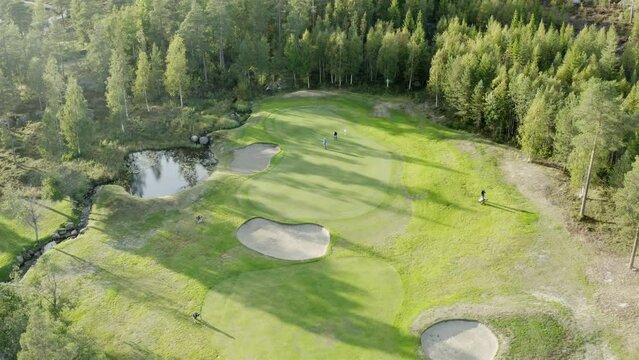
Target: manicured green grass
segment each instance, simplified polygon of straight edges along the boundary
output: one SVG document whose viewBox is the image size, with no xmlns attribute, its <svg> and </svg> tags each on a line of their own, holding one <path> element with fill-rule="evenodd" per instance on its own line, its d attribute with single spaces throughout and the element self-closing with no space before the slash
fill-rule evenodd
<svg viewBox="0 0 639 360">
<path fill-rule="evenodd" d="M 21 253 L 23 249 L 29 249 L 34 245 L 35 239 L 34 230 L 30 227 L 26 226 L 17 219 L 11 218 L 4 216 L 0 212 L 0 281 L 7 280 L 17 256 Z M 42 216 L 39 225 L 40 237 L 43 238 L 49 237 L 54 231 L 67 221 L 72 218 L 71 202 L 66 200 L 65 201 L 55 202 L 43 201 L 40 209 Z"/>
<path fill-rule="evenodd" d="M 375 98 L 349 94 L 321 98 L 268 99 L 257 106 L 254 118 L 246 125 L 230 132 L 217 149 L 223 163 L 209 181 L 172 197 L 160 199 L 134 199 L 118 186 L 105 186 L 97 196 L 88 233 L 61 245 L 46 255 L 60 274 L 62 291 L 75 299 L 76 307 L 68 313 L 75 326 L 84 328 L 112 358 L 162 357 L 195 359 L 228 358 L 327 359 L 416 358 L 420 338 L 409 331 L 418 314 L 433 307 L 462 303 L 490 302 L 491 298 L 525 294 L 544 285 L 580 289 L 584 287 L 580 267 L 584 259 L 577 247 L 571 256 L 563 256 L 571 241 L 538 222 L 539 214 L 525 198 L 506 182 L 492 154 L 482 151 L 487 146 L 466 135 L 399 112 L 387 120 L 370 117 Z M 312 262 L 288 262 L 262 256 L 242 246 L 235 238 L 236 227 L 256 215 L 287 222 L 308 221 L 322 224 L 330 230 L 332 245 L 328 257 Z M 265 172 L 246 177 L 228 172 L 231 149 L 255 142 L 274 142 L 283 149 Z M 514 357 L 563 334 L 542 331 L 531 343 L 513 350 Z M 479 150 L 473 155 L 460 149 L 460 141 L 474 142 Z M 481 188 L 488 191 L 489 206 L 480 206 L 477 202 Z M 196 326 L 190 317 L 192 311 L 202 311 L 205 323 Z M 547 259 L 541 266 L 535 262 L 539 247 L 547 252 Z M 46 269 L 38 265 L 24 281 L 33 281 L 33 275 Z M 204 214 L 205 224 L 195 225 L 195 214 Z M 329 150 L 322 149 L 322 137 L 329 137 Z M 333 129 L 341 133 L 337 144 L 332 139 Z M 519 324 L 505 325 L 503 329 L 518 328 Z M 546 325 L 530 323 L 531 330 Z"/>
</svg>

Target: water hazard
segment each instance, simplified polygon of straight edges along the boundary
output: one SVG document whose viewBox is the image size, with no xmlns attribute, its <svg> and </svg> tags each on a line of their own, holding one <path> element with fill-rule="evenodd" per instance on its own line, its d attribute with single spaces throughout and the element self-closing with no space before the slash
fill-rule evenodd
<svg viewBox="0 0 639 360">
<path fill-rule="evenodd" d="M 151 151 L 143 151 L 130 154 L 127 162 L 131 179 L 129 192 L 133 195 L 145 198 L 155 198 L 174 194 L 180 191 L 193 186 L 207 179 L 216 164 L 216 160 L 213 154 L 209 151 L 185 149 L 175 149 L 173 150 Z"/>
</svg>

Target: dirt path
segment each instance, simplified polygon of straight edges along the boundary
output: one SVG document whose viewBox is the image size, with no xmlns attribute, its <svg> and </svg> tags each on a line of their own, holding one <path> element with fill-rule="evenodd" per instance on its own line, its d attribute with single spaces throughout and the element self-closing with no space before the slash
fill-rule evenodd
<svg viewBox="0 0 639 360">
<path fill-rule="evenodd" d="M 592 289 L 593 307 L 581 291 L 575 292 L 568 284 L 555 294 L 543 291 L 533 295 L 557 297 L 557 300 L 571 308 L 581 328 L 587 333 L 595 333 L 598 327 L 602 327 L 615 338 L 619 339 L 620 344 L 631 357 L 639 352 L 639 289 L 639 276 L 627 269 L 627 259 L 597 250 L 598 247 L 588 235 L 577 231 L 578 227 L 570 216 L 565 204 L 559 203 L 558 199 L 562 199 L 561 191 L 567 186 L 565 176 L 559 170 L 527 162 L 520 153 L 514 150 L 500 149 L 500 165 L 506 178 L 510 182 L 539 209 L 542 224 L 545 232 L 544 236 L 552 236 L 553 229 L 558 229 L 573 239 L 575 252 L 581 247 L 587 258 L 584 271 L 588 282 Z M 587 349 L 587 358 L 614 358 L 605 347 L 601 349 Z M 564 256 L 572 256 L 570 248 Z"/>
</svg>

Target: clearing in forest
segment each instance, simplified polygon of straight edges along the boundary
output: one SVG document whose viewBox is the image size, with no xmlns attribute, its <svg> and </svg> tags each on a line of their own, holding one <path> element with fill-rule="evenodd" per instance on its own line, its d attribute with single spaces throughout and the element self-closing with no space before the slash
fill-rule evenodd
<svg viewBox="0 0 639 360">
<path fill-rule="evenodd" d="M 62 292 L 74 297 L 73 324 L 90 335 L 114 358 L 146 357 L 208 359 L 218 357 L 225 359 L 413 359 L 421 355 L 420 338 L 423 330 L 442 320 L 439 309 L 447 309 L 449 318 L 474 317 L 493 331 L 499 340 L 498 356 L 510 358 L 551 358 L 559 354 L 581 358 L 581 340 L 600 341 L 578 325 L 566 298 L 589 299 L 582 269 L 588 257 L 566 233 L 541 223 L 538 208 L 506 181 L 493 151 L 466 152 L 459 144 L 478 142 L 472 136 L 425 121 L 421 116 L 392 109 L 388 118 L 373 117 L 375 103 L 394 100 L 341 93 L 337 96 L 273 98 L 260 102 L 248 124 L 227 133 L 214 150 L 222 162 L 207 181 L 169 198 L 140 200 L 114 185 L 104 186 L 98 193 L 87 233 L 65 243 L 46 254 L 59 277 Z M 254 217 L 287 224 L 318 224 L 331 233 L 325 256 L 309 261 L 280 260 L 247 248 L 237 238 L 239 227 Z M 280 150 L 263 171 L 241 175 L 233 170 L 233 151 L 255 143 L 277 144 Z M 40 264 L 28 273 L 27 282 L 46 269 Z M 476 203 L 481 189 L 487 190 L 487 205 Z M 203 319 L 195 324 L 190 315 L 197 310 Z M 193 220 L 200 213 L 206 220 L 199 225 Z M 479 311 L 497 302 L 492 311 Z"/>
</svg>

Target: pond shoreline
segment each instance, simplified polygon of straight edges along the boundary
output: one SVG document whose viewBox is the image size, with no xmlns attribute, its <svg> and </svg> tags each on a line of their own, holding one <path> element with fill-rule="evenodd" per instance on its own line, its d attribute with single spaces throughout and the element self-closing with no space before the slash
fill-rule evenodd
<svg viewBox="0 0 639 360">
<path fill-rule="evenodd" d="M 151 152 L 166 153 L 184 151 L 182 152 L 207 153 L 206 160 L 207 171 L 212 172 L 214 167 L 217 165 L 218 159 L 208 146 L 187 147 L 181 146 L 168 148 L 141 150 L 132 151 L 125 156 L 124 160 L 127 170 L 122 173 L 117 177 L 96 182 L 92 184 L 84 196 L 82 202 L 74 205 L 74 212 L 79 211 L 79 217 L 73 222 L 70 221 L 60 228 L 43 238 L 30 248 L 22 251 L 20 255 L 16 256 L 16 262 L 14 268 L 18 275 L 18 279 L 23 278 L 31 267 L 36 264 L 39 258 L 54 246 L 70 239 L 74 239 L 88 230 L 88 223 L 91 213 L 95 195 L 101 186 L 112 184 L 121 184 L 131 196 L 139 196 L 131 192 L 133 176 L 130 168 L 131 156 L 138 153 Z M 10 279 L 0 282 L 7 282 L 12 280 Z M 179 188 L 176 192 L 183 191 Z M 200 158 L 201 162 L 206 159 Z"/>
</svg>

